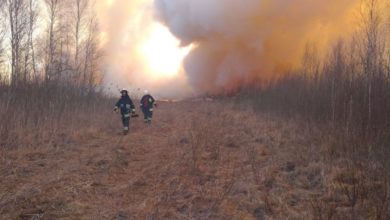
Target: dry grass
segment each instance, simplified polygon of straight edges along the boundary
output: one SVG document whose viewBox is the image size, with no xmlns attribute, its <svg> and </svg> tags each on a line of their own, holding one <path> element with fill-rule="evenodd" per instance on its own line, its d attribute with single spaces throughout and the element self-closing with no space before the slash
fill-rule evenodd
<svg viewBox="0 0 390 220">
<path fill-rule="evenodd" d="M 97 122 L 84 121 L 94 126 L 87 135 L 76 135 L 84 127 L 74 128 L 71 142 L 51 142 L 44 145 L 34 145 L 30 147 L 2 148 L 0 163 L 0 215 L 5 219 L 200 219 L 389 219 L 388 183 L 383 172 L 389 170 L 372 163 L 368 167 L 357 164 L 348 158 L 336 157 L 330 160 L 330 138 L 320 130 L 307 125 L 263 114 L 255 114 L 251 109 L 241 110 L 233 106 L 232 102 L 222 101 L 207 102 L 199 100 L 174 103 L 160 103 L 152 126 L 146 126 L 139 118 L 132 121 L 130 135 L 120 136 L 120 122 L 117 115 L 107 114 L 96 118 Z"/>
<path fill-rule="evenodd" d="M 0 86 L 0 118 L 1 122 L 0 127 L 0 147 L 9 149 L 41 146 L 65 145 L 88 136 L 98 133 L 99 124 L 104 123 L 105 119 L 104 115 L 107 115 L 111 109 L 112 101 L 96 92 L 88 92 L 67 84 L 43 84 L 33 83 L 27 85 L 16 87 Z"/>
</svg>

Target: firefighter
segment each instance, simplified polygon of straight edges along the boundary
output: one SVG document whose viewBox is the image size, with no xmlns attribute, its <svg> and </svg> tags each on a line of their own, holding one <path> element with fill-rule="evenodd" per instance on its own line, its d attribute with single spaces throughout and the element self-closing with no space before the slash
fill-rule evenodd
<svg viewBox="0 0 390 220">
<path fill-rule="evenodd" d="M 156 106 L 155 100 L 150 94 L 147 90 L 144 91 L 144 95 L 142 98 L 140 102 L 140 106 L 144 115 L 144 122 L 150 124 L 151 124 L 153 113 L 153 107 Z"/>
<path fill-rule="evenodd" d="M 119 92 L 121 93 L 121 97 L 116 104 L 114 110 L 117 113 L 119 108 L 122 117 L 123 129 L 123 133 L 124 135 L 128 134 L 130 121 L 131 116 L 135 114 L 135 107 L 132 100 L 131 99 L 128 94 L 128 91 L 125 89 L 123 89 Z"/>
</svg>

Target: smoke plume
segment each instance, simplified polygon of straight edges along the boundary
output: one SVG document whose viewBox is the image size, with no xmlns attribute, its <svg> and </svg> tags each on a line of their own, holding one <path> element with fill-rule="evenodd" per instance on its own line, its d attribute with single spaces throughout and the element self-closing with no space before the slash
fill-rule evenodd
<svg viewBox="0 0 390 220">
<path fill-rule="evenodd" d="M 134 95 L 141 95 L 145 89 L 150 91 L 159 97 L 170 98 L 175 98 L 187 96 L 190 90 L 187 85 L 185 76 L 183 72 L 178 73 L 173 77 L 166 77 L 158 76 L 156 72 L 151 71 L 145 59 L 141 53 L 142 46 L 145 40 L 158 23 L 154 17 L 154 9 L 153 0 L 106 0 L 97 2 L 97 9 L 102 32 L 102 46 L 105 54 L 103 66 L 105 75 L 105 86 L 110 93 L 115 94 L 122 88 L 127 88 Z"/>
<path fill-rule="evenodd" d="M 104 67 L 106 86 L 115 92 L 122 87 L 127 87 L 132 90 L 147 89 L 163 97 L 181 97 L 196 93 L 225 91 L 262 80 L 266 80 L 279 77 L 286 72 L 299 66 L 307 43 L 311 42 L 315 44 L 319 52 L 323 51 L 339 38 L 352 33 L 355 28 L 358 8 L 361 0 L 244 0 L 103 0 L 97 2 L 98 13 L 103 33 L 105 57 Z M 177 43 L 184 47 L 189 45 L 191 50 L 184 60 L 182 69 L 174 76 L 159 75 L 152 71 L 140 52 L 140 46 L 159 23 L 165 26 L 178 39 Z M 155 50 L 161 50 L 161 46 Z"/>
<path fill-rule="evenodd" d="M 305 46 L 309 42 L 314 42 L 321 47 L 329 46 L 333 41 L 343 35 L 351 32 L 353 28 L 353 21 L 356 16 L 356 8 L 360 5 L 358 0 L 329 0 L 323 1 L 313 0 L 181 0 L 155 0 L 154 4 L 158 19 L 169 27 L 170 31 L 180 40 L 183 46 L 192 45 L 192 50 L 184 61 L 184 68 L 187 75 L 188 83 L 198 92 L 225 90 L 261 79 L 269 79 L 277 76 L 299 65 Z"/>
</svg>

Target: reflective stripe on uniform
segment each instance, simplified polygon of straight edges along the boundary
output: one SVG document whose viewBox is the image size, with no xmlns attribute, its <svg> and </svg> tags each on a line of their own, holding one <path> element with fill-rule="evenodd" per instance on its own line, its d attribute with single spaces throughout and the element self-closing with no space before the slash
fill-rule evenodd
<svg viewBox="0 0 390 220">
<path fill-rule="evenodd" d="M 124 130 L 127 130 L 125 131 L 129 130 L 129 127 L 124 127 Z"/>
<path fill-rule="evenodd" d="M 153 109 L 153 108 L 151 108 L 150 110 L 152 113 Z"/>
<path fill-rule="evenodd" d="M 124 114 L 125 119 L 126 118 L 129 118 L 130 116 L 130 114 Z"/>
</svg>

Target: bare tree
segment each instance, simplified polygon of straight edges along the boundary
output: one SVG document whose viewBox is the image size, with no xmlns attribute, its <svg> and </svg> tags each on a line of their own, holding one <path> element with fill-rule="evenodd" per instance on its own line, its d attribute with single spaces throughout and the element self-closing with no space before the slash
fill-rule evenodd
<svg viewBox="0 0 390 220">
<path fill-rule="evenodd" d="M 28 5 L 29 20 L 28 21 L 28 38 L 27 55 L 26 61 L 28 58 L 28 56 L 31 61 L 31 68 L 32 69 L 28 70 L 27 65 L 27 60 L 25 66 L 25 71 L 32 71 L 35 77 L 37 74 L 36 57 L 35 53 L 34 40 L 34 32 L 36 25 L 38 16 L 37 7 L 37 1 L 35 0 L 29 0 Z"/>
<path fill-rule="evenodd" d="M 6 14 L 5 11 L 5 0 L 0 0 L 0 84 L 3 80 L 4 81 L 5 76 L 3 74 L 5 73 L 3 72 L 4 66 L 4 59 L 5 53 L 4 44 L 6 31 L 5 30 L 6 23 L 5 18 L 4 20 Z"/>
<path fill-rule="evenodd" d="M 58 78 L 62 78 L 66 80 L 70 80 L 73 74 L 74 70 L 72 64 L 74 47 L 73 43 L 72 30 L 72 18 L 69 13 L 70 13 L 67 7 L 61 7 L 60 10 L 61 18 L 60 16 L 59 22 L 57 26 L 56 31 L 58 34 L 56 38 L 56 41 L 59 46 L 56 51 L 55 66 L 56 66 L 55 70 Z M 63 6 L 65 5 L 60 5 Z"/>
<path fill-rule="evenodd" d="M 364 0 L 361 9 L 361 26 L 351 37 L 335 43 L 325 58 L 321 57 L 320 62 L 310 48 L 306 48 L 302 64 L 302 69 L 292 74 L 283 77 L 261 92 L 262 105 L 257 108 L 269 109 L 273 108 L 287 115 L 296 114 L 308 116 L 312 119 L 327 122 L 331 121 L 334 128 L 342 128 L 350 138 L 357 133 L 368 140 L 380 132 L 387 132 L 390 127 L 390 95 L 390 46 L 389 42 L 390 30 L 386 17 L 385 2 L 380 0 Z M 372 151 L 371 146 L 366 149 L 368 153 Z M 314 78 L 306 77 L 314 74 Z"/>
<path fill-rule="evenodd" d="M 378 67 L 381 65 L 379 63 L 382 56 L 380 33 L 381 33 L 382 15 L 380 9 L 380 4 L 379 0 L 364 0 L 362 7 L 363 33 L 361 50 L 361 56 L 363 67 L 364 75 L 366 79 L 367 94 L 366 96 L 367 114 L 367 118 L 366 127 L 367 131 L 371 129 L 372 118 L 373 82 L 374 78 L 379 71 Z"/>
<path fill-rule="evenodd" d="M 83 28 L 82 22 L 84 15 L 87 6 L 84 6 L 86 0 L 80 0 L 75 2 L 75 0 L 45 0 L 49 14 L 47 34 L 48 32 L 47 47 L 47 56 L 45 61 L 46 65 L 45 64 L 46 79 L 50 80 L 54 77 L 58 79 L 62 78 L 67 80 L 71 80 L 75 73 L 79 71 L 80 55 L 80 45 Z M 76 19 L 74 19 L 74 8 L 76 8 Z M 72 31 L 73 27 L 75 27 L 75 31 Z"/>
<path fill-rule="evenodd" d="M 53 65 L 55 57 L 56 43 L 56 38 L 55 28 L 58 22 L 59 18 L 59 17 L 60 0 L 45 0 L 45 1 L 48 11 L 49 16 L 48 21 L 48 29 L 47 50 L 47 54 L 45 62 L 45 78 L 49 81 L 52 77 L 54 69 L 53 70 Z"/>
<path fill-rule="evenodd" d="M 92 89 L 98 81 L 97 74 L 99 68 L 98 63 L 101 56 L 101 53 L 98 46 L 99 42 L 98 33 L 99 25 L 95 14 L 93 12 L 90 16 L 88 24 L 88 36 L 85 42 L 85 53 L 83 73 L 83 85 L 88 87 L 88 88 Z"/>
<path fill-rule="evenodd" d="M 26 76 L 31 76 L 31 72 L 35 77 L 37 75 L 36 64 L 35 56 L 34 39 L 34 33 L 38 15 L 37 10 L 37 0 L 28 0 L 27 4 L 28 10 L 27 14 L 28 16 L 28 24 L 26 27 L 27 41 L 24 46 L 23 51 L 24 49 L 24 74 L 23 74 L 25 83 L 28 80 Z"/>
<path fill-rule="evenodd" d="M 22 72 L 22 65 L 21 65 L 23 57 L 22 53 L 26 42 L 28 25 L 28 6 L 24 0 L 6 0 L 7 9 L 8 13 L 9 20 L 10 34 L 11 56 L 11 83 L 14 85 L 20 80 Z M 26 74 L 23 79 L 27 78 Z"/>
<path fill-rule="evenodd" d="M 89 1 L 90 0 L 74 0 L 75 2 L 75 12 L 76 16 L 75 27 L 75 31 L 74 35 L 75 39 L 75 50 L 74 61 L 77 72 L 79 68 L 79 66 L 80 42 L 80 38 L 81 32 L 84 27 L 84 19 L 86 16 L 86 10 L 88 9 Z"/>
<path fill-rule="evenodd" d="M 94 8 L 90 0 L 45 0 L 40 2 L 40 0 L 0 0 L 0 8 L 4 8 L 4 15 L 6 27 L 0 29 L 0 61 L 5 52 L 3 46 L 8 44 L 10 48 L 9 53 L 10 68 L 9 73 L 11 82 L 14 86 L 18 82 L 28 82 L 32 76 L 38 76 L 41 71 L 46 80 L 64 80 L 85 86 L 95 84 L 99 67 L 97 61 L 99 57 L 98 21 L 94 13 Z M 37 37 L 36 30 L 39 24 L 46 24 L 46 36 L 42 34 Z M 38 10 L 38 5 L 42 3 L 46 7 L 47 13 L 40 14 Z M 6 44 L 1 42 L 3 34 L 11 41 Z M 0 22 L 3 23 L 4 16 L 0 16 Z M 38 23 L 38 19 L 42 19 L 42 21 Z"/>
<path fill-rule="evenodd" d="M 325 69 L 326 73 L 329 77 L 330 89 L 330 104 L 331 108 L 330 117 L 333 125 L 335 125 L 337 117 L 337 109 L 341 109 L 339 105 L 344 103 L 340 103 L 340 94 L 342 94 L 340 91 L 342 86 L 341 83 L 343 83 L 346 64 L 345 65 L 344 47 L 344 43 L 340 40 L 334 47 L 332 51 L 328 62 Z"/>
<path fill-rule="evenodd" d="M 0 0 L 0 58 L 2 54 L 3 56 L 4 50 L 4 45 L 5 31 L 6 33 L 5 28 L 6 24 L 5 17 L 6 13 L 5 12 L 5 0 Z"/>
</svg>

